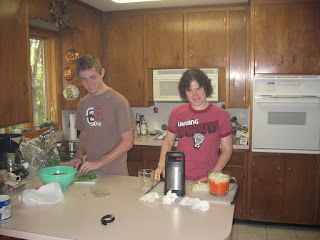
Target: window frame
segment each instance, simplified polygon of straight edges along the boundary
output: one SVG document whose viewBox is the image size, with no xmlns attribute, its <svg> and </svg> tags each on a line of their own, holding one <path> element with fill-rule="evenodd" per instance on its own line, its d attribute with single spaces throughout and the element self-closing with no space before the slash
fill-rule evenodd
<svg viewBox="0 0 320 240">
<path fill-rule="evenodd" d="M 60 41 L 58 32 L 45 29 L 33 26 L 29 26 L 29 39 L 32 37 L 40 39 L 45 41 L 45 51 L 46 59 L 45 63 L 46 87 L 47 102 L 48 116 L 51 117 L 50 114 L 51 103 L 54 102 L 54 106 L 56 113 L 57 122 L 54 126 L 55 130 L 59 130 L 59 126 L 61 126 L 62 120 L 61 111 L 59 111 L 60 107 L 60 100 L 58 96 L 59 88 L 59 81 L 61 74 L 61 70 L 60 68 L 61 64 Z M 42 133 L 51 127 L 45 127 L 38 130 L 35 130 L 34 122 L 32 117 L 31 122 L 25 123 L 25 127 L 32 130 L 22 134 L 27 138 L 33 138 L 37 137 Z M 31 108 L 32 115 L 33 116 L 33 111 Z M 32 104 L 30 107 L 33 108 Z"/>
</svg>

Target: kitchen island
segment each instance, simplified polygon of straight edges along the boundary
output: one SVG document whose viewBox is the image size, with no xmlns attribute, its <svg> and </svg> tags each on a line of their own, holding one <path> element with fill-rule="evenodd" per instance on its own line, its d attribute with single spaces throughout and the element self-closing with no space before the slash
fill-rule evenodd
<svg viewBox="0 0 320 240">
<path fill-rule="evenodd" d="M 230 238 L 234 211 L 234 205 L 228 204 L 210 204 L 210 211 L 204 212 L 187 206 L 173 205 L 162 205 L 161 197 L 154 203 L 149 203 L 138 200 L 147 191 L 140 189 L 138 177 L 124 176 L 104 175 L 99 177 L 94 185 L 84 184 L 72 184 L 64 192 L 65 199 L 56 205 L 36 206 L 28 206 L 18 200 L 18 195 L 12 196 L 12 218 L 5 222 L 1 222 L 0 235 L 3 235 L 26 239 L 106 239 L 184 239 L 206 239 L 217 240 Z M 36 176 L 32 179 L 27 179 L 27 188 L 35 188 L 42 185 L 40 178 Z M 100 218 L 108 214 L 114 214 L 116 220 L 106 226 L 101 224 Z M 97 197 L 97 194 L 110 192 L 110 195 Z"/>
</svg>

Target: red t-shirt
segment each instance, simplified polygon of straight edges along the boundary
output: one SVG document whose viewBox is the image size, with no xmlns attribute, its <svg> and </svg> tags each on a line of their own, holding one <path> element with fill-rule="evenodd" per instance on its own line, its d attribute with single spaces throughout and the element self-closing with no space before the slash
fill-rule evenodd
<svg viewBox="0 0 320 240">
<path fill-rule="evenodd" d="M 192 108 L 190 103 L 174 108 L 170 115 L 168 125 L 168 130 L 172 133 L 177 135 L 178 139 L 177 151 L 182 151 L 185 155 L 185 176 L 187 180 L 198 180 L 207 176 L 207 170 L 213 169 L 217 162 L 219 157 L 218 153 L 219 151 L 220 139 L 229 136 L 232 132 L 231 120 L 228 112 L 210 103 L 206 109 L 198 111 L 193 109 Z"/>
</svg>

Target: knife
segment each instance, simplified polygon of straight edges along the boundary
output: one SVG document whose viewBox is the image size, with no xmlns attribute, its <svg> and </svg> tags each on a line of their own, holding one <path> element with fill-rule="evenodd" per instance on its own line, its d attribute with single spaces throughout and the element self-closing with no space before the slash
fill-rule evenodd
<svg viewBox="0 0 320 240">
<path fill-rule="evenodd" d="M 146 192 L 143 194 L 145 195 L 155 188 L 161 181 L 165 181 L 164 180 L 162 177 L 161 180 L 160 180 L 155 184 L 153 185 L 155 186 L 153 186 Z"/>
</svg>

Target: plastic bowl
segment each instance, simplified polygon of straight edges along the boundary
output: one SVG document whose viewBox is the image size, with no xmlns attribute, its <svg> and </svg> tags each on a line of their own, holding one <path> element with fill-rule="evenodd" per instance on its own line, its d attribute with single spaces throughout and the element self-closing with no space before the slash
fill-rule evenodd
<svg viewBox="0 0 320 240">
<path fill-rule="evenodd" d="M 53 167 L 48 167 L 40 170 L 38 174 L 40 177 L 43 183 L 46 184 L 53 182 L 58 182 L 63 190 L 66 190 L 68 186 L 72 183 L 73 183 L 77 170 L 76 168 L 69 166 L 51 166 Z"/>
</svg>

